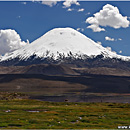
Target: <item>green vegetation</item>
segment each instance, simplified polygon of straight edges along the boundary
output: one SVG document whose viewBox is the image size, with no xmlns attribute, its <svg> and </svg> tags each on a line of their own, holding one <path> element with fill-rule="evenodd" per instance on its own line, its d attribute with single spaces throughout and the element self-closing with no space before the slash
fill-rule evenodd
<svg viewBox="0 0 130 130">
<path fill-rule="evenodd" d="M 47 102 L 34 100 L 26 99 L 14 99 L 12 100 L 1 100 L 0 103 L 0 128 L 11 129 L 64 129 L 89 129 L 117 129 L 118 126 L 130 125 L 130 104 L 108 103 L 81 103 L 59 102 Z"/>
</svg>

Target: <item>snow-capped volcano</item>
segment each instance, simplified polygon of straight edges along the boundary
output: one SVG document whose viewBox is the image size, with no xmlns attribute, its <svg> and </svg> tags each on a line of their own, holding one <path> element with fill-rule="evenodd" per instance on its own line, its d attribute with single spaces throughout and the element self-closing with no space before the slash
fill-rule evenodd
<svg viewBox="0 0 130 130">
<path fill-rule="evenodd" d="M 71 28 L 57 28 L 48 32 L 30 44 L 26 46 L 11 53 L 9 53 L 1 57 L 1 62 L 13 60 L 17 58 L 18 60 L 27 61 L 30 57 L 35 56 L 35 57 L 33 60 L 37 58 L 43 59 L 47 58 L 51 58 L 55 60 L 56 60 L 60 57 L 68 57 L 72 56 L 75 58 L 79 58 L 79 57 L 83 59 L 85 58 L 84 55 L 88 57 L 95 57 L 99 55 L 103 55 L 104 58 L 116 58 L 121 59 L 126 61 L 130 60 L 130 57 L 122 56 L 118 55 L 115 53 L 103 47 L 103 46 L 96 43 L 92 40 L 79 32 Z"/>
</svg>

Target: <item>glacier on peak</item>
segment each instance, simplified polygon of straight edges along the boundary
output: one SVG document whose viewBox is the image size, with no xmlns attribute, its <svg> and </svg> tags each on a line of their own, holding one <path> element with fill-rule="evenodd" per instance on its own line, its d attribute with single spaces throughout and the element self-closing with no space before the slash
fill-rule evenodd
<svg viewBox="0 0 130 130">
<path fill-rule="evenodd" d="M 111 51 L 99 44 L 98 44 L 89 38 L 77 31 L 71 28 L 66 27 L 68 28 L 56 28 L 49 31 L 42 36 L 31 43 L 17 50 L 12 52 L 5 55 L 0 58 L 0 62 L 5 61 L 11 60 L 17 58 L 18 58 L 21 60 L 26 60 L 30 57 L 34 55 L 37 57 L 41 58 L 45 58 L 50 57 L 56 60 L 61 55 L 62 55 L 67 58 L 68 54 L 72 54 L 76 59 L 76 55 L 78 58 L 79 54 L 82 58 L 82 55 L 86 55 L 89 57 L 100 55 L 102 54 L 104 57 L 105 58 L 116 58 L 121 59 L 125 61 L 129 61 L 130 59 L 130 57 L 126 56 L 117 55 L 117 54 Z"/>
</svg>

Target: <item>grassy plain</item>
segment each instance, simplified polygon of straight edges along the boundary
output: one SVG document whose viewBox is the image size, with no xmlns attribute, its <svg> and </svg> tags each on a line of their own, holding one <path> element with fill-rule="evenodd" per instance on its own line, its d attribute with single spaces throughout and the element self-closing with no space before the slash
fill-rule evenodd
<svg viewBox="0 0 130 130">
<path fill-rule="evenodd" d="M 9 100 L 0 100 L 0 128 L 5 129 L 117 129 L 118 126 L 130 125 L 130 104 L 126 103 L 127 104 L 119 103 L 88 103 L 56 102 L 47 102 L 35 100 L 25 99 L 13 99 Z"/>
</svg>

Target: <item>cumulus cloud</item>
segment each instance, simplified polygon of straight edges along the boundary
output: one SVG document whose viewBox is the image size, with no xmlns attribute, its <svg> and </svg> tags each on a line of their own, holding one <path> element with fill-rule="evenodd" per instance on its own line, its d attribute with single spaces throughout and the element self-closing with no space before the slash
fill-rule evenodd
<svg viewBox="0 0 130 130">
<path fill-rule="evenodd" d="M 105 31 L 105 29 L 98 26 L 99 25 L 93 24 L 87 27 L 88 28 L 89 28 L 93 30 L 93 32 L 98 32 Z"/>
<path fill-rule="evenodd" d="M 84 10 L 84 8 L 80 8 L 82 9 L 78 9 L 78 12 L 83 12 Z"/>
<path fill-rule="evenodd" d="M 75 9 L 68 8 L 67 11 L 71 12 L 72 11 Z"/>
<path fill-rule="evenodd" d="M 119 38 L 117 39 L 120 41 L 123 39 Z"/>
<path fill-rule="evenodd" d="M 121 49 L 119 52 L 120 53 L 122 53 Z"/>
<path fill-rule="evenodd" d="M 90 15 L 90 12 L 86 12 L 88 13 L 85 13 L 85 15 Z"/>
<path fill-rule="evenodd" d="M 52 7 L 56 5 L 58 2 L 63 1 L 63 7 L 66 8 L 72 7 L 71 6 L 72 4 L 79 5 L 80 5 L 78 1 L 76 0 L 31 0 L 34 2 L 40 2 L 45 5 Z"/>
<path fill-rule="evenodd" d="M 83 32 L 85 30 L 82 28 L 78 28 L 75 30 Z"/>
<path fill-rule="evenodd" d="M 72 7 L 71 6 L 72 4 L 79 5 L 80 5 L 78 1 L 76 0 L 65 0 L 65 2 L 63 2 L 64 8 Z"/>
<path fill-rule="evenodd" d="M 22 16 L 17 16 L 18 19 L 22 18 L 20 17 Z"/>
<path fill-rule="evenodd" d="M 22 4 L 26 5 L 28 3 L 26 2 L 22 2 Z"/>
<path fill-rule="evenodd" d="M 116 54 L 116 52 L 111 50 L 113 49 L 111 47 L 107 47 L 105 48 L 112 52 Z"/>
<path fill-rule="evenodd" d="M 115 39 L 113 38 L 111 38 L 107 36 L 105 38 L 106 41 L 115 41 Z"/>
<path fill-rule="evenodd" d="M 60 0 L 53 0 L 45 1 L 47 0 L 42 0 L 42 4 L 46 5 L 51 7 L 57 4 L 57 2 L 62 1 Z"/>
<path fill-rule="evenodd" d="M 113 6 L 109 4 L 105 4 L 107 5 L 103 6 L 103 9 L 98 12 L 94 14 L 94 17 L 90 17 L 86 19 L 86 23 L 92 24 L 91 25 L 87 27 L 90 28 L 95 32 L 98 32 L 106 30 L 104 28 L 100 29 L 102 28 L 99 26 L 104 26 L 104 27 L 109 26 L 114 28 L 117 29 L 123 27 L 121 28 L 125 28 L 129 27 L 130 22 L 126 19 L 129 17 L 125 16 L 122 16 L 122 13 L 121 15 L 118 8 Z M 95 29 L 96 28 L 98 29 Z"/>
<path fill-rule="evenodd" d="M 103 44 L 99 41 L 97 41 L 97 44 L 101 45 Z"/>
<path fill-rule="evenodd" d="M 32 2 L 38 2 L 45 5 L 52 7 L 56 5 L 58 1 L 59 2 L 63 0 L 32 0 Z"/>
<path fill-rule="evenodd" d="M 18 33 L 14 30 L 8 29 L 6 30 L 0 30 L 0 55 L 4 55 L 6 53 L 11 52 L 20 48 L 28 44 L 29 42 L 28 40 L 27 43 L 23 41 L 22 42 L 19 34 L 16 34 Z"/>
<path fill-rule="evenodd" d="M 105 47 L 110 51 L 112 51 L 111 47 Z"/>
<path fill-rule="evenodd" d="M 117 39 L 111 38 L 107 36 L 105 38 L 106 41 L 121 41 L 123 39 L 119 38 Z"/>
</svg>

